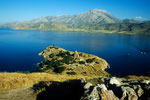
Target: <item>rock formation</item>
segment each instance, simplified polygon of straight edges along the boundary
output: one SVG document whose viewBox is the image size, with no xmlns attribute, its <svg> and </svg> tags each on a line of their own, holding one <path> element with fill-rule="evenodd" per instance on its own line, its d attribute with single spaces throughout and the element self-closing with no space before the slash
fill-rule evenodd
<svg viewBox="0 0 150 100">
<path fill-rule="evenodd" d="M 123 78 L 119 78 L 114 77 L 110 78 L 102 78 L 98 79 L 100 83 L 95 86 L 90 83 L 85 83 L 84 88 L 84 93 L 82 97 L 81 96 L 81 100 L 150 100 L 150 81 L 146 80 L 130 80 Z"/>
<path fill-rule="evenodd" d="M 79 55 L 77 51 L 75 51 L 74 54 L 74 59 L 78 59 L 79 57 Z"/>
</svg>

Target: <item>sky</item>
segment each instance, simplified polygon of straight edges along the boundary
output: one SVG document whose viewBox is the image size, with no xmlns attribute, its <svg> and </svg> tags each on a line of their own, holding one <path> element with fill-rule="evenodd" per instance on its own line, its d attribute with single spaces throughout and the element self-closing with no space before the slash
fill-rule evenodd
<svg viewBox="0 0 150 100">
<path fill-rule="evenodd" d="M 100 9 L 105 10 L 112 14 L 114 16 L 121 19 L 131 18 L 135 18 L 140 20 L 149 20 L 150 18 L 150 0 L 0 0 L 0 23 L 14 22 L 17 21 L 23 21 L 50 15 L 68 15 L 77 14 L 93 9 Z"/>
</svg>

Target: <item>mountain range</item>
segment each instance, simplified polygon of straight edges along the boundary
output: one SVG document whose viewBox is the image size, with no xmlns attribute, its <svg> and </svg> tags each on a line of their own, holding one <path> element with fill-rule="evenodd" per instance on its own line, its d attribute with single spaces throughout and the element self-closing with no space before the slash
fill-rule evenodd
<svg viewBox="0 0 150 100">
<path fill-rule="evenodd" d="M 40 30 L 47 30 L 56 31 L 60 30 L 69 31 L 84 31 L 97 32 L 116 33 L 122 33 L 141 34 L 150 34 L 150 22 L 142 22 L 132 19 L 128 19 L 122 20 L 113 16 L 113 15 L 106 11 L 104 10 L 95 9 L 82 13 L 74 15 L 65 15 L 51 16 L 47 16 L 30 20 L 22 22 L 16 23 L 9 23 L 1 25 L 0 26 L 1 27 L 17 29 L 21 29 Z"/>
</svg>

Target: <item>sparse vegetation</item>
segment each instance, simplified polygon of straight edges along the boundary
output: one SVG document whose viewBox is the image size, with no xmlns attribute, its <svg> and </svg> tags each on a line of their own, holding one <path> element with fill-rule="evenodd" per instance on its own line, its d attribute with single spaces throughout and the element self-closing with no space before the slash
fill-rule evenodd
<svg viewBox="0 0 150 100">
<path fill-rule="evenodd" d="M 40 82 L 41 81 L 54 81 L 61 82 L 73 79 L 79 79 L 83 78 L 88 79 L 92 79 L 92 77 L 99 77 L 97 76 L 87 76 L 77 75 L 73 76 L 65 75 L 54 74 L 42 73 L 31 73 L 27 74 L 21 73 L 0 73 L 0 90 L 8 90 L 17 88 L 26 87 L 32 86 L 32 85 Z"/>
<path fill-rule="evenodd" d="M 79 61 L 79 64 L 85 64 L 85 61 Z"/>
<path fill-rule="evenodd" d="M 65 72 L 69 75 L 76 75 L 78 73 L 74 72 Z"/>
<path fill-rule="evenodd" d="M 59 73 L 63 73 L 61 72 L 65 71 L 66 67 L 58 67 L 54 69 L 54 72 Z"/>
<path fill-rule="evenodd" d="M 88 63 L 92 63 L 96 58 L 91 58 L 93 59 L 87 59 L 86 62 Z"/>
<path fill-rule="evenodd" d="M 38 71 L 43 72 L 51 73 L 56 74 L 54 73 L 60 74 L 58 73 L 65 74 L 73 74 L 75 73 L 66 73 L 69 71 L 77 73 L 75 74 L 85 75 L 100 75 L 104 76 L 109 74 L 102 69 L 108 68 L 106 67 L 108 63 L 104 60 L 93 55 L 91 55 L 83 53 L 77 51 L 73 52 L 65 50 L 61 48 L 59 48 L 55 49 L 55 46 L 51 46 L 47 48 L 46 49 L 38 55 L 43 56 L 44 56 L 45 60 L 39 64 L 40 66 L 40 70 Z M 103 65 L 101 64 L 100 66 L 102 67 L 97 67 L 99 66 L 99 62 L 103 63 Z M 91 62 L 96 62 L 92 64 L 91 65 L 87 63 L 93 63 Z M 85 73 L 82 73 L 84 69 Z M 94 67 L 89 67 L 89 66 L 93 66 Z M 69 70 L 70 69 L 72 70 Z"/>
</svg>

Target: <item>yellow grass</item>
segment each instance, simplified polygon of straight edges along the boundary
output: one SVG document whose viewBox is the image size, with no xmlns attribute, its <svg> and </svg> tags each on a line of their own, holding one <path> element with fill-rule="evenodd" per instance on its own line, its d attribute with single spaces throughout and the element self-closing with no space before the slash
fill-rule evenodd
<svg viewBox="0 0 150 100">
<path fill-rule="evenodd" d="M 140 76 L 130 75 L 126 77 L 128 80 L 149 80 L 150 82 L 150 76 Z"/>
<path fill-rule="evenodd" d="M 56 81 L 60 82 L 69 80 L 74 79 L 79 79 L 84 78 L 88 80 L 89 79 L 91 79 L 95 77 L 95 78 L 97 77 L 98 79 L 98 76 L 90 76 L 74 75 L 64 75 L 56 74 L 40 73 L 31 73 L 27 74 L 21 73 L 0 73 L 0 90 L 7 90 L 17 88 L 27 87 L 32 86 L 37 83 L 41 81 Z"/>
</svg>

